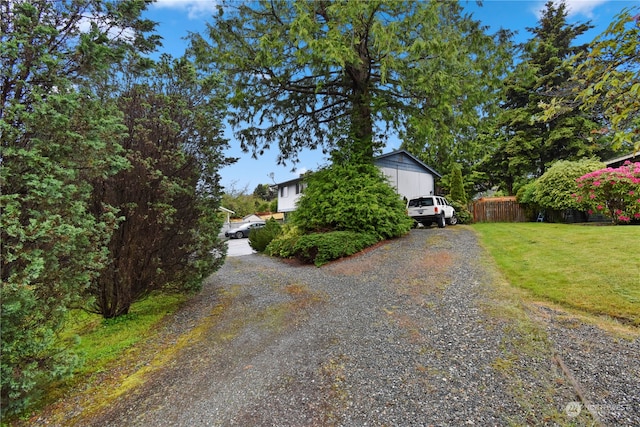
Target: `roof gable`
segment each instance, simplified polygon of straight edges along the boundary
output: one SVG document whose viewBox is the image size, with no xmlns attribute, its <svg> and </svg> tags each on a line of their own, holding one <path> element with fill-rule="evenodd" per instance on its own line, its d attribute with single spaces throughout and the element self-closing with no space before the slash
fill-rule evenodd
<svg viewBox="0 0 640 427">
<path fill-rule="evenodd" d="M 380 155 L 373 159 L 374 164 L 379 167 L 388 167 L 397 168 L 403 170 L 416 170 L 428 173 L 438 178 L 442 178 L 442 175 L 408 152 L 404 150 L 397 150 L 392 152 Z M 302 181 L 303 176 L 280 183 L 276 184 L 279 188 L 295 185 L 295 183 Z"/>
<path fill-rule="evenodd" d="M 374 158 L 374 163 L 380 167 L 388 167 L 397 168 L 403 170 L 417 170 L 431 174 L 440 179 L 442 175 L 408 152 L 404 150 L 397 150 L 392 152 L 381 155 Z"/>
</svg>

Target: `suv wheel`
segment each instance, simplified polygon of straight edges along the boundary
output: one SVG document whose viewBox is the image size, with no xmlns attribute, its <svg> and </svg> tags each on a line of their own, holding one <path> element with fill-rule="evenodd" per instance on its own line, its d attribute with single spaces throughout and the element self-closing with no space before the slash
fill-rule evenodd
<svg viewBox="0 0 640 427">
<path fill-rule="evenodd" d="M 455 214 L 446 222 L 450 225 L 456 225 L 458 221 L 456 216 Z"/>
<path fill-rule="evenodd" d="M 437 224 L 438 228 L 443 228 L 446 226 L 446 222 L 445 218 L 444 213 L 443 214 L 439 216 L 437 220 Z"/>
</svg>

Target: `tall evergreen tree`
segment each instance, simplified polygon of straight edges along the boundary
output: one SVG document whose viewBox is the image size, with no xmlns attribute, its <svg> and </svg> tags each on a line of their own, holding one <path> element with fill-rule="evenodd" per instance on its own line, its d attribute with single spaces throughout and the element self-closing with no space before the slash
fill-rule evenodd
<svg viewBox="0 0 640 427">
<path fill-rule="evenodd" d="M 464 183 L 462 173 L 462 167 L 458 163 L 454 163 L 452 167 L 451 175 L 450 190 L 450 195 L 451 199 L 458 202 L 462 204 L 467 204 L 467 198 L 466 193 L 464 187 Z"/>
<path fill-rule="evenodd" d="M 410 149 L 415 152 L 423 151 L 426 138 L 441 135 L 456 135 L 470 123 L 478 121 L 500 69 L 501 40 L 487 35 L 478 22 L 462 14 L 462 6 L 456 2 L 379 0 L 316 1 L 263 0 L 254 2 L 224 2 L 205 36 L 193 36 L 193 50 L 202 65 L 228 71 L 232 108 L 231 122 L 244 149 L 258 155 L 273 144 L 278 144 L 280 161 L 295 160 L 302 148 L 320 148 L 334 154 L 334 160 L 370 160 L 391 130 L 400 133 L 419 133 Z"/>
<path fill-rule="evenodd" d="M 604 33 L 600 35 L 591 43 L 588 51 L 580 52 L 566 62 L 575 69 L 569 87 L 546 105 L 545 119 L 552 119 L 568 110 L 579 109 L 595 116 L 602 117 L 605 125 L 596 133 L 613 136 L 610 147 L 611 154 L 628 152 L 630 150 L 640 151 L 640 6 L 623 9 L 615 18 Z"/>
<path fill-rule="evenodd" d="M 104 203 L 117 208 L 122 220 L 109 242 L 109 262 L 89 289 L 95 300 L 90 309 L 108 318 L 126 314 L 132 304 L 156 290 L 194 291 L 200 288 L 202 280 L 222 265 L 227 247 L 217 237 L 222 226 L 217 214 L 221 196 L 218 169 L 229 162 L 222 153 L 228 142 L 222 137 L 222 118 L 226 109 L 219 102 L 219 79 L 199 76 L 192 64 L 184 58 L 175 59 L 164 54 L 147 75 L 135 79 L 136 69 L 126 69 L 127 78 L 119 83 L 118 105 L 123 114 L 127 133 L 121 143 L 131 167 L 111 177 L 94 180 L 94 207 L 96 214 Z M 134 60 L 132 66 L 140 63 Z"/>
<path fill-rule="evenodd" d="M 586 50 L 587 45 L 574 46 L 572 41 L 591 27 L 590 23 L 568 24 L 566 6 L 564 2 L 557 3 L 548 1 L 537 26 L 528 29 L 534 36 L 522 46 L 521 60 L 510 75 L 505 80 L 501 107 L 502 111 L 497 117 L 493 134 L 498 140 L 495 152 L 486 158 L 483 168 L 501 182 L 508 192 L 512 193 L 514 184 L 521 180 L 542 175 L 550 164 L 558 160 L 572 160 L 591 155 L 600 148 L 592 142 L 591 132 L 599 126 L 580 110 L 567 110 L 550 120 L 541 120 L 544 115 L 544 103 L 566 84 L 573 72 L 563 61 L 575 54 Z"/>
<path fill-rule="evenodd" d="M 87 86 L 86 82 L 103 77 L 110 64 L 119 61 L 129 49 L 152 49 L 156 40 L 144 35 L 154 28 L 151 22 L 139 18 L 146 5 L 145 1 L 43 0 L 21 1 L 1 0 L 0 5 L 0 58 L 3 64 L 0 79 L 0 194 L 1 288 L 1 326 L 2 353 L 0 363 L 1 409 L 3 414 L 21 409 L 28 401 L 28 397 L 40 383 L 70 372 L 75 360 L 61 344 L 57 336 L 68 309 L 82 305 L 89 285 L 107 261 L 106 243 L 117 222 L 114 207 L 104 204 L 97 215 L 90 213 L 91 181 L 99 177 L 112 175 L 128 165 L 118 143 L 124 132 L 120 115 L 114 105 L 101 102 Z"/>
</svg>

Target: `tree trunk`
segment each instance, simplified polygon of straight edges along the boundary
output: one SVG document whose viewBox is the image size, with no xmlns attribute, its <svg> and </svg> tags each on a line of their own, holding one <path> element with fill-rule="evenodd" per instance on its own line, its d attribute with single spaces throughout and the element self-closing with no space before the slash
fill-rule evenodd
<svg viewBox="0 0 640 427">
<path fill-rule="evenodd" d="M 374 152 L 373 145 L 373 123 L 371 105 L 372 102 L 370 88 L 370 75 L 369 64 L 370 60 L 367 49 L 366 43 L 363 39 L 356 47 L 360 57 L 360 62 L 357 64 L 350 64 L 345 67 L 345 73 L 350 82 L 351 90 L 351 130 L 350 134 L 352 141 L 350 157 L 352 161 L 365 162 L 372 162 Z"/>
</svg>

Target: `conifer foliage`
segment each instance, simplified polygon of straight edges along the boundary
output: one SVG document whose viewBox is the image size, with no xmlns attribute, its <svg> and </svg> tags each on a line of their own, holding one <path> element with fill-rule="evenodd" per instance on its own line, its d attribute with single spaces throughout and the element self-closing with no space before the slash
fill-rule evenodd
<svg viewBox="0 0 640 427">
<path fill-rule="evenodd" d="M 221 225 L 215 213 L 220 197 L 217 169 L 227 161 L 221 153 L 226 143 L 220 136 L 220 116 L 225 110 L 217 103 L 215 76 L 200 79 L 187 61 L 164 58 L 156 66 L 139 54 L 155 49 L 158 36 L 148 36 L 155 24 L 140 17 L 147 3 L 141 0 L 62 0 L 0 1 L 0 53 L 3 69 L 0 79 L 0 158 L 1 324 L 2 353 L 0 361 L 1 415 L 22 411 L 48 382 L 72 373 L 80 359 L 73 354 L 72 343 L 63 341 L 59 333 L 75 309 L 90 308 L 109 318 L 127 313 L 131 303 L 156 289 L 191 290 L 198 287 L 202 278 L 221 264 L 225 250 L 216 239 Z M 126 70 L 125 59 L 133 66 Z"/>
<path fill-rule="evenodd" d="M 202 79 L 188 60 L 163 56 L 144 79 L 136 79 L 132 85 L 123 84 L 117 100 L 118 106 L 123 113 L 127 132 L 121 143 L 130 166 L 112 177 L 95 180 L 93 193 L 94 209 L 105 204 L 115 207 L 122 219 L 109 241 L 109 262 L 98 278 L 93 281 L 89 292 L 94 298 L 91 310 L 107 318 L 127 314 L 131 305 L 155 290 L 167 289 L 185 291 L 197 290 L 204 278 L 221 266 L 226 246 L 216 237 L 222 224 L 216 213 L 221 191 L 218 170 L 227 161 L 220 151 L 227 145 L 222 136 L 221 118 L 224 113 L 215 96 L 202 94 L 216 93 L 218 81 L 210 78 Z M 131 77 L 136 70 L 126 70 Z"/>
<path fill-rule="evenodd" d="M 242 2 L 222 1 L 219 10 L 206 34 L 192 35 L 193 51 L 203 67 L 228 71 L 232 122 L 243 148 L 257 156 L 268 148 L 279 148 L 279 161 L 295 160 L 303 148 L 320 148 L 339 157 L 339 161 L 368 162 L 383 145 L 389 130 L 418 133 L 410 150 L 421 151 L 427 137 L 434 140 L 441 136 L 448 142 L 460 129 L 477 123 L 490 99 L 505 61 L 500 36 L 489 36 L 478 22 L 463 14 L 462 7 L 458 2 L 365 0 L 334 1 L 284 0 Z"/>
<path fill-rule="evenodd" d="M 412 221 L 406 214 L 406 209 L 402 200 L 390 185 L 377 167 L 371 163 L 338 163 L 310 175 L 305 179 L 305 190 L 297 204 L 297 208 L 293 215 L 293 223 L 303 233 L 338 231 L 351 231 L 372 235 L 377 241 L 402 235 L 411 228 Z"/>
<path fill-rule="evenodd" d="M 1 1 L 0 6 L 0 52 L 3 70 L 0 80 L 0 179 L 2 212 L 0 216 L 2 301 L 1 331 L 2 353 L 0 362 L 1 406 L 3 414 L 23 408 L 39 384 L 69 374 L 78 360 L 56 336 L 69 309 L 86 304 L 87 288 L 108 262 L 106 243 L 118 222 L 118 211 L 108 204 L 101 205 L 99 211 L 91 212 L 91 182 L 97 178 L 111 176 L 127 166 L 118 142 L 126 130 L 121 124 L 120 115 L 114 104 L 98 100 L 85 83 L 92 79 L 101 79 L 110 66 L 130 50 L 148 50 L 154 46 L 154 39 L 144 36 L 154 25 L 139 18 L 145 2 L 135 1 L 102 2 L 90 1 Z M 123 31 L 128 34 L 127 41 L 117 36 Z"/>
<path fill-rule="evenodd" d="M 531 176 L 540 177 L 552 163 L 558 160 L 575 160 L 597 154 L 601 148 L 592 141 L 592 131 L 598 128 L 598 124 L 592 120 L 592 116 L 577 110 L 567 110 L 549 120 L 544 120 L 544 103 L 563 90 L 572 75 L 573 68 L 563 61 L 587 49 L 587 45 L 574 45 L 574 39 L 592 27 L 589 23 L 567 24 L 567 9 L 565 4 L 548 1 L 536 27 L 527 29 L 534 35 L 522 47 L 521 61 L 505 80 L 500 113 L 497 117 L 493 136 L 498 142 L 494 150 L 485 160 L 484 170 L 496 181 L 500 182 L 508 193 L 513 194 L 515 185 Z"/>
</svg>

